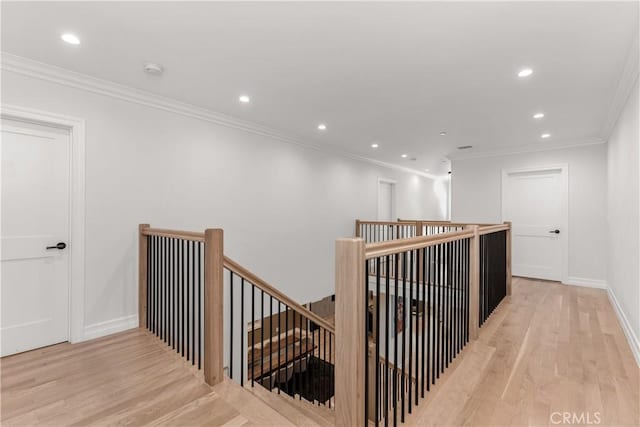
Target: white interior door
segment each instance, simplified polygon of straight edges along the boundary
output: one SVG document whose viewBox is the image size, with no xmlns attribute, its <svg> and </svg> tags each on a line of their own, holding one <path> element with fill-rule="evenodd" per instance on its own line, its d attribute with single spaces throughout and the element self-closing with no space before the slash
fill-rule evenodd
<svg viewBox="0 0 640 427">
<path fill-rule="evenodd" d="M 69 340 L 69 293 L 70 263 L 68 248 L 57 248 L 58 243 L 69 245 L 70 155 L 71 143 L 69 131 L 7 120 L 3 120 L 1 136 L 1 235 L 2 241 L 1 264 L 1 345 L 0 352 L 3 356 Z"/>
<path fill-rule="evenodd" d="M 563 167 L 545 169 L 503 173 L 503 220 L 512 222 L 512 269 L 513 275 L 558 281 L 562 280 L 566 261 L 565 246 L 567 235 L 567 170 Z"/>
<path fill-rule="evenodd" d="M 385 181 L 379 181 L 378 196 L 378 221 L 393 221 L 394 217 L 394 183 Z"/>
</svg>

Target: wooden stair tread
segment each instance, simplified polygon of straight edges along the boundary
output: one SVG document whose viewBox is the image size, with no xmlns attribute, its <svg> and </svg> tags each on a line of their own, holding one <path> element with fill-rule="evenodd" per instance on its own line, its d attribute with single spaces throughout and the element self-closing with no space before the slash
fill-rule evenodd
<svg viewBox="0 0 640 427">
<path fill-rule="evenodd" d="M 263 400 L 265 403 L 274 408 L 282 415 L 295 425 L 306 426 L 325 426 L 327 427 L 335 425 L 335 417 L 332 411 L 316 406 L 309 402 L 297 400 L 286 394 L 279 395 L 275 392 L 270 391 L 263 387 L 257 384 L 253 387 L 248 383 L 245 387 L 248 391 Z"/>
<path fill-rule="evenodd" d="M 302 358 L 313 351 L 312 342 L 309 338 L 304 338 L 300 341 L 298 341 L 287 347 L 287 349 L 281 349 L 280 358 L 276 353 L 265 356 L 263 360 L 264 366 L 259 366 L 260 359 L 254 361 L 254 363 L 249 363 L 247 368 L 249 378 L 251 378 L 252 367 L 253 369 L 253 378 L 256 379 L 260 378 L 263 374 L 265 375 L 283 368 L 297 360 Z"/>
</svg>

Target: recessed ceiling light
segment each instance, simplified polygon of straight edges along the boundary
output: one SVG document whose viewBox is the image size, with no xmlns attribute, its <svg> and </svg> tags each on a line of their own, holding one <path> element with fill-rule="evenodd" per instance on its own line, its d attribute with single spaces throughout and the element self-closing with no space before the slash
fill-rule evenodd
<svg viewBox="0 0 640 427">
<path fill-rule="evenodd" d="M 79 45 L 80 43 L 80 39 L 76 36 L 70 33 L 66 33 L 61 35 L 61 39 L 67 43 L 70 44 L 75 45 Z"/>
<path fill-rule="evenodd" d="M 402 154 L 401 156 L 402 158 L 406 158 L 409 156 L 406 154 Z"/>
<path fill-rule="evenodd" d="M 379 146 L 379 144 L 375 143 L 371 144 L 371 147 L 374 148 L 378 148 Z"/>
<path fill-rule="evenodd" d="M 530 76 L 533 72 L 534 71 L 530 68 L 524 68 L 518 72 L 518 77 L 526 77 Z"/>
<path fill-rule="evenodd" d="M 249 103 L 250 101 L 250 97 L 247 95 L 242 95 L 237 99 L 242 103 Z"/>
<path fill-rule="evenodd" d="M 327 129 L 327 126 L 324 124 L 319 124 L 317 127 L 317 129 L 323 131 Z"/>
<path fill-rule="evenodd" d="M 429 169 L 424 169 L 425 172 L 429 172 L 431 170 Z"/>
<path fill-rule="evenodd" d="M 541 135 L 542 136 L 540 137 L 545 139 L 550 137 L 551 135 L 549 133 L 545 133 Z"/>
<path fill-rule="evenodd" d="M 441 136 L 446 136 L 447 134 L 447 133 L 443 131 L 438 134 Z"/>
<path fill-rule="evenodd" d="M 544 113 L 537 113 L 533 115 L 533 118 L 536 119 L 540 119 L 546 116 L 545 115 Z"/>
</svg>

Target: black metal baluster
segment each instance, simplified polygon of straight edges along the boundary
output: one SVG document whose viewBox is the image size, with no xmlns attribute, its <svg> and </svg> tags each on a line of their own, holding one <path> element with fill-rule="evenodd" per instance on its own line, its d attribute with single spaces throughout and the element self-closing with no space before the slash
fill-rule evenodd
<svg viewBox="0 0 640 427">
<path fill-rule="evenodd" d="M 251 299 L 251 327 L 252 331 L 251 336 L 251 386 L 254 387 L 255 371 L 255 359 L 256 361 L 255 354 L 256 350 L 255 345 L 256 344 L 255 339 L 255 285 L 252 284 Z"/>
<path fill-rule="evenodd" d="M 375 423 L 376 427 L 379 425 L 380 417 L 380 399 L 381 383 L 380 385 L 381 375 L 379 367 L 380 361 L 380 344 L 379 340 L 380 336 L 380 262 L 381 258 L 379 256 L 376 260 L 376 303 L 375 308 L 376 312 L 375 321 L 375 350 L 376 354 L 375 361 L 376 366 L 375 401 Z"/>
<path fill-rule="evenodd" d="M 186 241 L 181 239 L 180 244 L 180 301 L 180 314 L 181 322 L 180 320 L 181 337 L 180 341 L 181 343 L 180 348 L 181 356 L 184 357 L 185 353 L 185 260 L 186 252 L 185 247 Z"/>
<path fill-rule="evenodd" d="M 186 359 L 189 360 L 190 358 L 190 306 L 190 297 L 192 282 L 192 272 L 190 268 L 191 263 L 192 247 L 192 242 L 187 240 L 187 264 L 186 297 L 185 304 L 186 308 Z"/>
<path fill-rule="evenodd" d="M 240 313 L 240 329 L 239 327 L 240 337 L 239 341 L 240 345 L 240 370 L 241 368 L 240 377 L 240 385 L 244 387 L 244 374 L 245 364 L 244 349 L 247 347 L 244 343 L 244 337 L 245 335 L 244 330 L 245 326 L 244 313 L 245 306 L 244 289 L 245 285 L 244 282 L 244 278 L 241 277 L 241 284 L 240 288 L 241 292 L 240 302 L 241 300 Z"/>
<path fill-rule="evenodd" d="M 229 271 L 230 287 L 229 285 L 230 305 L 230 320 L 229 324 L 230 332 L 229 337 L 230 335 L 230 340 L 229 371 L 229 375 L 230 379 L 233 379 L 233 326 L 234 322 L 233 311 L 233 294 L 234 288 L 233 284 L 234 280 L 234 275 L 232 271 Z"/>
<path fill-rule="evenodd" d="M 270 314 L 269 323 L 269 379 L 270 377 L 269 384 L 270 391 L 273 387 L 273 362 L 272 358 L 273 354 L 273 335 L 274 331 L 273 324 L 273 298 L 270 294 L 270 299 L 269 316 Z"/>
<path fill-rule="evenodd" d="M 469 296 L 470 288 L 470 239 L 468 239 L 466 243 L 465 252 L 465 261 L 466 271 L 465 278 L 466 276 L 465 293 L 465 345 L 469 340 L 469 318 L 470 312 L 469 308 L 470 294 Z"/>
<path fill-rule="evenodd" d="M 409 358 L 408 365 L 409 369 L 408 390 L 408 413 L 412 414 L 412 400 L 413 370 L 413 338 L 414 334 L 413 330 L 414 316 L 413 312 L 414 302 L 413 294 L 414 284 L 414 252 L 410 250 L 409 267 L 409 338 Z"/>
<path fill-rule="evenodd" d="M 442 282 L 441 245 L 437 245 L 436 249 L 437 251 L 437 273 L 436 296 L 436 304 L 437 308 L 435 313 L 436 317 L 436 365 L 435 378 L 438 379 L 439 378 L 441 357 L 441 290 Z"/>
<path fill-rule="evenodd" d="M 431 259 L 432 255 L 432 248 L 430 245 L 426 250 L 426 272 L 425 276 L 427 285 L 425 297 L 426 315 L 425 313 L 427 335 L 426 339 L 427 343 L 426 356 L 426 375 L 425 379 L 426 385 L 426 390 L 430 391 L 430 368 L 432 356 L 431 353 L 432 349 L 431 344 L 432 337 L 431 326 L 432 323 L 431 318 L 431 309 L 432 299 L 431 294 L 433 286 L 432 285 L 432 263 Z"/>
<path fill-rule="evenodd" d="M 264 323 L 265 325 L 264 318 L 264 290 L 261 289 L 261 312 L 260 316 L 261 322 L 261 358 L 260 356 L 261 366 L 260 377 L 262 382 L 264 382 Z"/>
<path fill-rule="evenodd" d="M 385 416 L 385 427 L 388 427 L 389 403 L 389 340 L 390 336 L 389 332 L 389 322 L 390 300 L 390 276 L 389 271 L 390 261 L 390 257 L 387 255 L 385 259 L 386 270 L 385 291 L 386 304 L 385 305 L 385 362 L 386 366 L 385 373 L 385 390 L 384 394 L 385 398 L 384 404 Z"/>
<path fill-rule="evenodd" d="M 166 254 L 167 250 L 166 245 L 166 238 L 162 236 L 161 241 L 162 252 L 161 265 L 162 274 L 161 283 L 161 303 L 160 307 L 161 319 L 161 338 L 164 342 L 165 338 L 166 324 L 166 308 L 165 304 L 166 298 L 166 273 L 167 269 Z"/>
<path fill-rule="evenodd" d="M 196 242 L 197 250 L 197 272 L 198 276 L 197 281 L 197 324 L 198 326 L 197 331 L 197 335 L 194 335 L 194 340 L 198 339 L 197 340 L 198 365 L 198 369 L 201 369 L 201 361 L 202 357 L 201 344 L 202 333 L 201 312 L 201 307 L 202 297 L 201 299 L 202 285 L 201 275 L 202 267 L 201 249 L 202 243 L 200 242 Z M 194 334 L 195 332 L 195 326 L 194 328 Z"/>
<path fill-rule="evenodd" d="M 329 337 L 329 357 L 328 359 L 329 363 L 331 362 L 332 358 L 332 335 L 331 333 L 327 333 L 326 329 L 325 332 Z M 329 408 L 331 408 L 331 401 L 330 397 L 328 401 L 329 403 Z"/>
<path fill-rule="evenodd" d="M 170 269 L 169 258 L 169 238 L 165 237 L 163 245 L 164 247 L 164 258 L 163 262 L 164 270 L 163 295 L 163 315 L 164 319 L 163 324 L 163 339 L 165 343 L 169 343 L 169 335 L 168 331 L 169 321 L 169 311 L 168 307 L 169 291 L 169 273 Z"/>
<path fill-rule="evenodd" d="M 463 334 L 463 309 L 462 298 L 463 294 L 462 289 L 463 270 L 462 265 L 462 251 L 464 243 L 464 240 L 460 240 L 458 243 L 458 253 L 457 260 L 458 270 L 457 285 L 458 295 L 457 299 L 458 315 L 458 353 L 462 350 L 463 346 L 462 340 Z"/>
<path fill-rule="evenodd" d="M 451 361 L 453 361 L 457 354 L 457 328 L 458 324 L 457 319 L 457 278 L 458 274 L 457 259 L 457 245 L 460 241 L 454 241 L 450 243 L 452 247 L 451 269 L 452 273 L 451 288 L 451 333 Z"/>
<path fill-rule="evenodd" d="M 438 285 L 436 289 L 437 291 L 437 304 L 438 306 L 437 315 L 437 365 L 436 380 L 439 378 L 443 364 L 443 360 L 442 353 L 443 353 L 442 320 L 443 314 L 442 303 L 444 279 L 444 249 L 441 243 L 438 247 Z"/>
<path fill-rule="evenodd" d="M 447 367 L 451 363 L 452 357 L 452 312 L 451 308 L 452 294 L 453 266 L 452 259 L 452 242 L 447 243 L 448 251 L 448 258 L 447 260 L 449 276 L 447 282 L 448 285 L 447 290 Z"/>
<path fill-rule="evenodd" d="M 297 383 L 296 372 L 297 359 L 296 356 L 296 312 L 292 310 L 291 312 L 292 316 L 293 338 L 292 342 L 293 344 L 292 350 L 293 354 L 292 354 L 294 365 L 293 363 L 292 384 L 292 389 L 293 397 L 295 400 L 296 381 Z"/>
<path fill-rule="evenodd" d="M 407 253 L 403 251 L 402 255 L 402 282 L 403 314 L 402 325 L 403 323 L 402 334 L 402 352 L 401 356 L 402 360 L 402 373 L 401 396 L 401 404 L 402 408 L 401 413 L 401 422 L 404 423 L 405 417 L 405 384 L 407 380 L 406 377 L 406 334 L 407 325 L 404 323 L 408 313 L 409 322 L 412 318 L 412 307 L 410 298 L 409 300 L 409 305 L 406 304 L 407 300 Z"/>
<path fill-rule="evenodd" d="M 422 381 L 421 390 L 421 395 L 424 399 L 425 395 L 425 366 L 427 358 L 425 350 L 426 350 L 426 346 L 425 339 L 427 338 L 426 333 L 426 306 L 427 302 L 426 289 L 426 283 L 428 279 L 427 274 L 427 248 L 423 248 L 421 257 L 423 261 L 422 262 L 422 327 L 421 336 L 422 352 L 421 365 L 422 373 L 421 377 Z"/>
<path fill-rule="evenodd" d="M 420 353 L 420 344 L 419 340 L 420 338 L 418 316 L 419 314 L 420 298 L 420 250 L 415 250 L 414 254 L 416 273 L 415 278 L 416 298 L 415 335 L 416 339 L 415 352 L 415 370 L 416 382 L 414 386 L 415 404 L 417 408 L 419 402 L 419 389 L 420 385 L 419 380 L 420 369 L 419 371 Z"/>
<path fill-rule="evenodd" d="M 192 249 L 192 256 L 191 260 L 192 264 L 191 266 L 192 276 L 191 303 L 190 301 L 191 309 L 191 358 L 192 366 L 195 365 L 196 352 L 195 354 L 196 345 L 195 340 L 196 340 L 195 321 L 196 313 L 195 315 L 196 307 L 195 301 L 196 299 L 196 287 L 199 287 L 199 282 L 197 281 L 196 264 L 196 259 L 197 255 L 196 250 L 196 241 L 191 241 Z"/>
<path fill-rule="evenodd" d="M 365 352 L 364 357 L 364 374 L 365 379 L 364 398 L 364 416 L 365 424 L 368 424 L 369 401 L 369 323 L 369 275 L 366 273 L 364 279 L 364 297 L 365 315 L 364 322 L 365 326 L 364 343 Z M 371 260 L 365 260 L 365 272 L 369 271 L 369 267 L 371 264 Z"/>
<path fill-rule="evenodd" d="M 150 301 L 149 305 L 150 307 L 150 328 L 151 332 L 155 333 L 155 292 L 156 272 L 157 266 L 156 259 L 155 236 L 149 236 L 150 241 L 152 262 L 151 285 L 150 293 L 149 297 Z"/>
<path fill-rule="evenodd" d="M 175 245 L 176 239 L 171 238 L 171 243 L 171 322 L 170 329 L 172 350 L 175 349 L 175 319 L 175 286 L 176 266 L 175 249 Z"/>
<path fill-rule="evenodd" d="M 277 300 L 278 306 L 278 326 L 276 332 L 278 335 L 278 370 L 277 376 L 278 382 L 279 380 L 281 367 L 281 335 L 282 337 L 281 330 L 281 304 L 280 300 Z M 279 381 L 278 384 L 278 394 L 280 394 L 280 383 Z M 285 344 L 286 342 L 286 333 L 285 335 Z M 285 367 L 286 365 L 286 360 L 285 362 Z"/>
<path fill-rule="evenodd" d="M 394 281 L 395 285 L 394 292 L 394 320 L 393 324 L 395 333 L 394 346 L 394 365 L 393 388 L 393 421 L 394 427 L 397 425 L 397 406 L 398 396 L 397 371 L 399 366 L 398 361 L 398 310 L 399 292 L 398 294 L 399 285 L 398 280 L 399 254 L 393 254 L 395 274 Z"/>
<path fill-rule="evenodd" d="M 289 351 L 288 353 L 289 341 L 288 337 L 289 335 L 289 308 L 285 303 L 285 362 L 286 360 L 285 367 L 285 377 L 287 380 L 286 387 L 287 385 L 286 391 L 289 392 L 289 386 L 288 382 L 289 382 L 288 376 L 289 362 Z"/>
<path fill-rule="evenodd" d="M 442 309 L 443 347 L 442 373 L 448 365 L 448 338 L 447 334 L 448 328 L 447 320 L 448 320 L 447 306 L 448 292 L 449 294 L 448 285 L 450 277 L 449 265 L 448 243 L 443 244 L 443 257 L 444 261 L 443 266 L 443 275 L 444 273 L 442 288 L 443 302 Z"/>
</svg>

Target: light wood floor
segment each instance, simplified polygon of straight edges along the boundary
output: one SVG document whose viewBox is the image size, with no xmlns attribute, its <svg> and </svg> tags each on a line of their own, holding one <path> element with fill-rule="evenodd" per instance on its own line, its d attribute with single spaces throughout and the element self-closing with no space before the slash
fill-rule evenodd
<svg viewBox="0 0 640 427">
<path fill-rule="evenodd" d="M 290 398 L 273 394 L 268 401 L 230 381 L 211 388 L 204 383 L 202 373 L 181 359 L 163 343 L 147 331 L 138 329 L 75 345 L 65 343 L 1 359 L 1 404 L 0 423 L 5 426 L 49 425 L 53 426 L 84 425 L 173 425 L 177 426 L 218 425 L 257 426 L 332 425 L 332 412 L 298 402 L 286 403 Z M 278 406 L 272 403 L 273 399 L 283 400 Z"/>
<path fill-rule="evenodd" d="M 614 312 L 604 291 L 515 278 L 512 297 L 505 300 L 482 328 L 479 340 L 470 344 L 456 360 L 439 384 L 407 419 L 407 425 L 455 426 L 459 425 L 498 426 L 553 425 L 551 414 L 569 412 L 584 417 L 573 425 L 586 424 L 588 413 L 593 423 L 597 412 L 602 425 L 639 425 L 639 372 Z M 0 422 L 4 425 L 155 425 L 332 425 L 333 413 L 323 408 L 309 410 L 307 404 L 276 399 L 289 399 L 261 390 L 250 392 L 228 381 L 213 388 L 204 385 L 201 372 L 191 368 L 155 337 L 140 329 L 76 345 L 62 344 L 1 359 L 1 391 Z"/>
<path fill-rule="evenodd" d="M 407 424 L 426 426 L 537 426 L 558 425 L 566 411 L 581 418 L 572 418 L 572 425 L 594 424 L 615 426 L 640 424 L 639 405 L 640 399 L 639 370 L 605 291 L 601 290 L 561 285 L 557 283 L 514 278 L 513 295 L 503 302 L 481 329 L 479 340 L 469 345 L 457 359 L 442 381 L 406 420 Z"/>
</svg>

